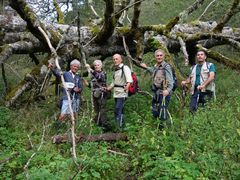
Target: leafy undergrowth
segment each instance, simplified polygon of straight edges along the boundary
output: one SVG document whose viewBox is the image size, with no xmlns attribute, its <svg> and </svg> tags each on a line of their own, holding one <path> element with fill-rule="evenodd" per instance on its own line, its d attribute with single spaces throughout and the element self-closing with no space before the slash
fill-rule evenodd
<svg viewBox="0 0 240 180">
<path fill-rule="evenodd" d="M 54 101 L 54 97 L 49 96 L 46 101 L 39 101 L 14 110 L 0 107 L 0 174 L 1 179 L 23 179 L 27 177 L 31 179 L 133 179 L 240 179 L 240 146 L 239 142 L 240 136 L 240 91 L 235 84 L 239 81 L 238 74 L 222 67 L 218 64 L 217 85 L 217 101 L 211 103 L 205 108 L 200 108 L 195 117 L 188 112 L 188 107 L 180 108 L 181 105 L 177 97 L 181 91 L 179 90 L 173 95 L 169 110 L 173 119 L 173 126 L 160 131 L 157 128 L 159 122 L 151 117 L 151 97 L 146 95 L 135 95 L 129 98 L 126 103 L 125 112 L 126 127 L 124 131 L 128 136 L 128 142 L 120 141 L 111 143 L 101 142 L 83 142 L 77 145 L 77 153 L 79 169 L 77 169 L 71 157 L 71 144 L 64 144 L 56 145 L 51 143 L 51 137 L 57 133 L 55 125 L 58 110 L 55 106 Z M 91 121 L 91 106 L 89 98 L 85 98 L 77 120 L 77 133 L 92 134 L 99 134 L 103 131 Z M 113 114 L 113 99 L 108 101 L 108 118 L 112 125 L 114 125 Z M 138 73 L 141 78 L 140 82 L 143 89 L 147 90 L 149 86 L 146 82 L 150 79 L 145 73 Z M 69 132 L 69 123 L 60 127 L 60 133 Z M 31 160 L 27 168 L 24 167 L 34 152 L 37 153 Z M 39 151 L 38 151 L 44 129 L 45 131 L 43 143 Z M 87 88 L 84 95 L 89 96 Z M 113 127 L 112 131 L 117 131 Z"/>
</svg>

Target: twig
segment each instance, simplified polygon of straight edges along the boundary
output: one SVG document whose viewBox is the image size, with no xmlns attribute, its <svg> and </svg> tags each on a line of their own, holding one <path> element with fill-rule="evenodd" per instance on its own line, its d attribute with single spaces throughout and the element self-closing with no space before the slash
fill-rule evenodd
<svg viewBox="0 0 240 180">
<path fill-rule="evenodd" d="M 128 157 L 130 155 L 123 153 L 119 152 L 108 149 L 108 153 L 109 152 L 120 155 Z"/>
<path fill-rule="evenodd" d="M 137 1 L 129 5 L 117 12 L 112 15 L 113 16 L 117 15 L 126 10 L 127 9 L 128 9 L 138 3 L 145 1 L 146 0 L 140 0 L 138 1 Z"/>
<path fill-rule="evenodd" d="M 209 8 L 216 0 L 214 0 L 210 2 L 208 6 L 207 6 L 203 12 L 199 17 L 198 20 L 200 20 L 207 11 Z"/>
<path fill-rule="evenodd" d="M 43 125 L 43 128 L 41 140 L 40 144 L 36 151 L 36 152 L 33 153 L 28 160 L 24 167 L 25 175 L 26 173 L 26 178 L 29 179 L 29 175 L 27 169 L 28 171 L 28 167 L 30 163 L 33 158 L 37 153 L 38 152 L 39 152 L 44 142 L 44 139 L 46 127 L 47 126 Z"/>
<path fill-rule="evenodd" d="M 30 143 L 32 149 L 34 147 L 30 137 L 31 136 L 27 135 Z"/>
<path fill-rule="evenodd" d="M 12 68 L 12 66 L 6 63 L 4 63 L 6 67 L 10 69 L 21 81 L 22 78 L 18 72 Z"/>
<path fill-rule="evenodd" d="M 92 4 L 93 4 L 93 1 L 92 0 L 88 0 L 90 1 L 88 2 L 90 6 L 90 8 L 94 14 L 97 18 L 101 18 L 100 17 L 96 11 L 95 10 Z"/>
</svg>

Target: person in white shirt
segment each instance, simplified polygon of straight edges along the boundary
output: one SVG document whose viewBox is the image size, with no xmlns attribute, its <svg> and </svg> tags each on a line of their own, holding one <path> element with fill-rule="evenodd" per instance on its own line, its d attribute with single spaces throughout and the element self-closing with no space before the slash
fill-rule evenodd
<svg viewBox="0 0 240 180">
<path fill-rule="evenodd" d="M 119 128 L 123 129 L 124 123 L 123 115 L 124 103 L 125 101 L 128 96 L 128 90 L 130 85 L 133 81 L 130 68 L 122 63 L 122 58 L 120 54 L 114 54 L 113 56 L 113 60 L 115 67 L 115 71 L 113 76 L 113 80 L 110 86 L 107 87 L 107 90 L 115 89 L 113 91 L 113 96 L 115 100 L 115 120 Z"/>
</svg>

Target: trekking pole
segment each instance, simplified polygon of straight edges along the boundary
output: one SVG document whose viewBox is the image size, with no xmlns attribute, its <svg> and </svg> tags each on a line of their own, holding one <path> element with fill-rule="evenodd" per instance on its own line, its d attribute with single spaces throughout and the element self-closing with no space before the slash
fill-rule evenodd
<svg viewBox="0 0 240 180">
<path fill-rule="evenodd" d="M 102 103 L 103 95 L 103 91 L 101 91 L 101 95 L 100 104 L 98 115 L 97 124 L 98 126 L 99 124 L 101 113 Z"/>
</svg>

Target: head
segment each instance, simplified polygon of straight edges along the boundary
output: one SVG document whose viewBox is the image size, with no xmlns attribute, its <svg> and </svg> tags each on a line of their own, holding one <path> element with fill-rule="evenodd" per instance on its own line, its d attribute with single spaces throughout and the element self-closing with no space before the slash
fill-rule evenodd
<svg viewBox="0 0 240 180">
<path fill-rule="evenodd" d="M 155 57 L 158 65 L 159 64 L 160 64 L 164 61 L 165 57 L 165 52 L 163 50 L 159 49 L 155 51 Z"/>
<path fill-rule="evenodd" d="M 113 57 L 113 61 L 115 66 L 120 65 L 122 62 L 122 58 L 120 54 L 114 54 Z"/>
<path fill-rule="evenodd" d="M 80 62 L 78 60 L 74 59 L 75 60 L 71 61 L 70 66 L 70 70 L 73 71 L 71 72 L 75 74 L 75 72 L 76 74 L 80 66 Z"/>
<path fill-rule="evenodd" d="M 206 52 L 204 50 L 201 50 L 197 51 L 196 57 L 197 63 L 200 63 L 201 64 L 205 62 L 207 57 Z"/>
<path fill-rule="evenodd" d="M 94 70 L 99 71 L 103 70 L 102 69 L 102 61 L 100 60 L 96 60 L 93 62 L 94 68 Z"/>
</svg>

